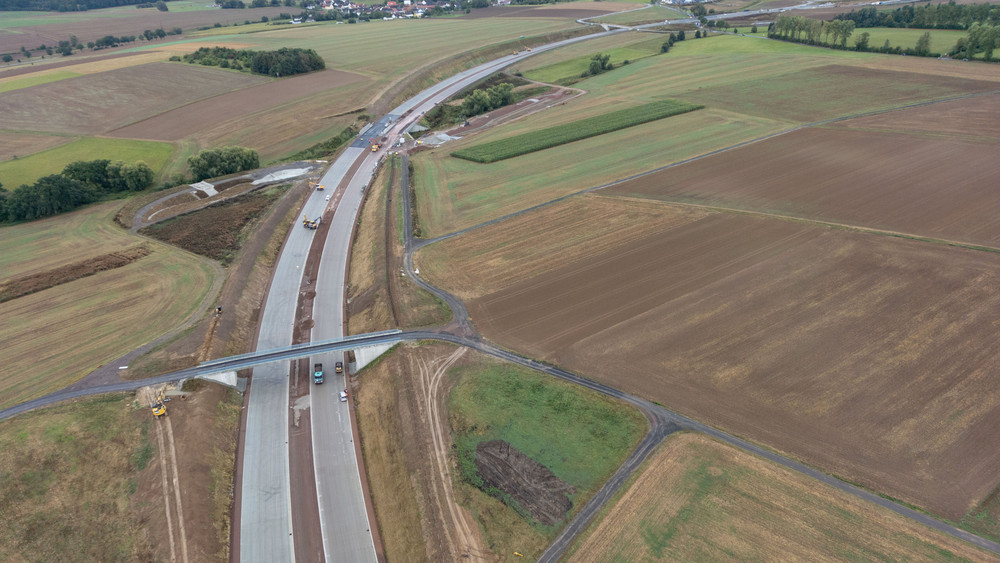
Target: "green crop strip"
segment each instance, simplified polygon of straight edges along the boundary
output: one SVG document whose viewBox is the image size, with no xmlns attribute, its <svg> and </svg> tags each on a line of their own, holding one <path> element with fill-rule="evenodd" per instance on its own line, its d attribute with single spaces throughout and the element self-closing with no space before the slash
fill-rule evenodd
<svg viewBox="0 0 1000 563">
<path fill-rule="evenodd" d="M 573 122 L 474 146 L 451 153 L 452 156 L 480 163 L 490 163 L 619 130 L 656 120 L 700 109 L 705 107 L 676 100 L 663 100 Z"/>
</svg>

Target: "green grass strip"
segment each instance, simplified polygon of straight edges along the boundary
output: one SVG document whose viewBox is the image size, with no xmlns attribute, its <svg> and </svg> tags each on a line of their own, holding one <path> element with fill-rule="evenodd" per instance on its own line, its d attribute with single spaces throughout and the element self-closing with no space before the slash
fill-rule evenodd
<svg viewBox="0 0 1000 563">
<path fill-rule="evenodd" d="M 508 138 L 472 146 L 458 151 L 452 152 L 451 156 L 481 163 L 491 163 L 599 135 L 664 118 L 700 109 L 705 106 L 674 100 L 663 100 L 601 115 Z"/>
</svg>

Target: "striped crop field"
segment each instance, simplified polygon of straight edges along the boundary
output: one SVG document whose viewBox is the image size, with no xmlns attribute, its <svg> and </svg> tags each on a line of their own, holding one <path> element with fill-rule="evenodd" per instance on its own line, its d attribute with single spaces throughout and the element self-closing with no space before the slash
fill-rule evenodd
<svg viewBox="0 0 1000 563">
<path fill-rule="evenodd" d="M 700 109 L 704 107 L 676 100 L 663 100 L 556 126 L 470 147 L 451 153 L 451 156 L 482 163 L 491 163 L 611 132 L 656 120 Z"/>
</svg>

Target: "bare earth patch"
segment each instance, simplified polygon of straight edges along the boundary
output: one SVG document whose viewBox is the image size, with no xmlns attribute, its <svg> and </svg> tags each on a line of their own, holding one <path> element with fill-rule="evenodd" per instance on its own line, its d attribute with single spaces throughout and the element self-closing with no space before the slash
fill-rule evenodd
<svg viewBox="0 0 1000 563">
<path fill-rule="evenodd" d="M 563 521 L 573 505 L 568 496 L 576 492 L 574 487 L 554 475 L 550 470 L 501 439 L 478 443 L 475 456 L 476 469 L 487 486 L 496 488 L 511 496 L 519 506 L 544 525 L 553 526 Z"/>
</svg>

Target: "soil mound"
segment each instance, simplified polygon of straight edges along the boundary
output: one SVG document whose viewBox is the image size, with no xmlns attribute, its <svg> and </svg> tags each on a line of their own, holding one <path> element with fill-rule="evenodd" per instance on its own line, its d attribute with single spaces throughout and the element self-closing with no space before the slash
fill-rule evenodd
<svg viewBox="0 0 1000 563">
<path fill-rule="evenodd" d="M 574 493 L 576 488 L 557 477 L 546 467 L 533 460 L 503 440 L 494 440 L 480 443 L 477 447 L 475 458 L 476 468 L 484 483 L 484 487 L 494 487 L 513 497 L 521 507 L 529 512 L 533 518 L 548 526 L 554 525 L 563 520 L 566 514 L 572 507 L 572 502 L 567 495 Z"/>
</svg>

